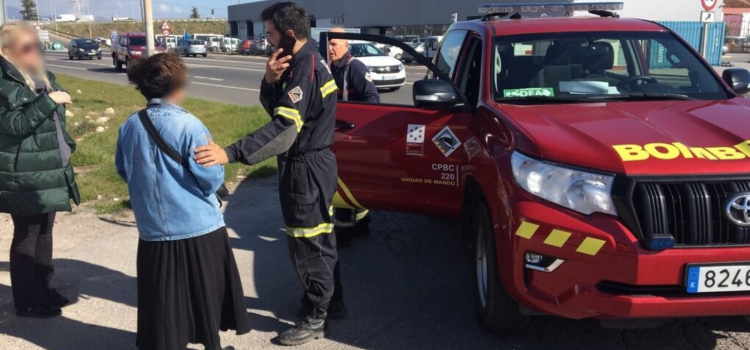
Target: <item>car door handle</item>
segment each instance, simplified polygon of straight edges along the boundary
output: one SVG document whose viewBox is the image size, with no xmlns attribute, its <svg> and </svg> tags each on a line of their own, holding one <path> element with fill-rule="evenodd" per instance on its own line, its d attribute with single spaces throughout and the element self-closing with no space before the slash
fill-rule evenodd
<svg viewBox="0 0 750 350">
<path fill-rule="evenodd" d="M 336 124 L 335 125 L 337 129 L 347 130 L 351 130 L 356 128 L 356 124 L 345 121 L 340 120 L 336 120 Z"/>
</svg>

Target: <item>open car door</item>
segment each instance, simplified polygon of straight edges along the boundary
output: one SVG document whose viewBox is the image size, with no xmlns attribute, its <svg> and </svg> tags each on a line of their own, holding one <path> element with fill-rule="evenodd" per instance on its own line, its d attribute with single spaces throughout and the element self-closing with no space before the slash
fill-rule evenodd
<svg viewBox="0 0 750 350">
<path fill-rule="evenodd" d="M 338 159 L 339 185 L 333 205 L 339 208 L 355 208 L 437 215 L 458 215 L 460 211 L 460 199 L 463 187 L 460 177 L 461 166 L 466 163 L 467 155 L 462 146 L 467 136 L 467 126 L 471 117 L 471 110 L 466 106 L 465 98 L 448 75 L 409 46 L 398 40 L 381 36 L 349 33 L 323 33 L 321 35 L 319 48 L 323 57 L 328 57 L 328 39 L 343 39 L 382 43 L 400 48 L 429 70 L 434 78 L 414 82 L 413 90 L 413 106 L 338 101 L 336 131 L 333 149 Z"/>
</svg>

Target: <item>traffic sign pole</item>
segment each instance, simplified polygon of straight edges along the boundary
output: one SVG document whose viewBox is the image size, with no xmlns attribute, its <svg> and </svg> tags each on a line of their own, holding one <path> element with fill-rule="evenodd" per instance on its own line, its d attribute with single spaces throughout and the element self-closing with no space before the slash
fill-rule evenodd
<svg viewBox="0 0 750 350">
<path fill-rule="evenodd" d="M 717 6 L 718 0 L 700 0 L 705 12 L 701 12 L 701 19 L 703 31 L 701 47 L 701 53 L 704 58 L 708 60 L 708 48 L 707 48 L 709 41 L 708 35 L 709 29 L 709 23 L 715 21 L 715 14 L 711 11 Z"/>
<path fill-rule="evenodd" d="M 155 53 L 155 49 L 153 21 L 152 0 L 143 0 L 143 4 L 145 16 L 144 20 L 145 22 L 145 28 L 147 43 L 147 56 L 151 56 Z"/>
</svg>

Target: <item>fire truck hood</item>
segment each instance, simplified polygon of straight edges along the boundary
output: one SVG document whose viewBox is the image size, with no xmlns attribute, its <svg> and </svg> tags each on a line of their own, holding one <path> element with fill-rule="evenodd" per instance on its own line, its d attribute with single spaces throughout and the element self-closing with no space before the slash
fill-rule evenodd
<svg viewBox="0 0 750 350">
<path fill-rule="evenodd" d="M 566 104 L 558 105 L 524 106 L 501 104 L 496 106 L 519 126 L 522 133 L 533 142 L 524 145 L 536 145 L 537 149 L 519 150 L 550 161 L 613 173 L 639 175 L 750 174 L 750 102 L 742 97 L 728 100 L 714 101 L 666 101 Z"/>
</svg>

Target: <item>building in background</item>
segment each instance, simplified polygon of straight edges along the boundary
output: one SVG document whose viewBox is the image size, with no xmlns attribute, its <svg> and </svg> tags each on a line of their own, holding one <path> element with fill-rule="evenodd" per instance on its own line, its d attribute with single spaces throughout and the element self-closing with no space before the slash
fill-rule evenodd
<svg viewBox="0 0 750 350">
<path fill-rule="evenodd" d="M 750 0 L 725 0 L 724 13 L 724 20 L 727 26 L 727 35 L 731 37 L 742 37 L 747 38 L 750 34 Z"/>
<path fill-rule="evenodd" d="M 446 25 L 451 23 L 451 15 L 458 12 L 458 19 L 463 20 L 475 18 L 479 15 L 478 10 L 479 5 L 501 1 L 505 3 L 568 3 L 572 0 L 432 0 L 295 0 L 306 9 L 313 27 L 326 28 L 337 26 L 352 28 L 360 28 L 362 33 L 375 34 L 384 34 L 393 27 Z M 281 0 L 269 0 L 228 6 L 228 12 L 232 36 L 242 39 L 256 38 L 262 36 L 265 31 L 259 17 L 262 10 L 271 4 Z"/>
<path fill-rule="evenodd" d="M 376 34 L 391 34 L 406 27 L 424 27 L 425 33 L 412 33 L 426 36 L 432 34 L 437 35 L 451 23 L 452 15 L 456 12 L 460 21 L 479 17 L 478 6 L 490 3 L 516 4 L 523 3 L 550 3 L 595 2 L 600 0 L 378 0 L 296 0 L 301 6 L 305 7 L 311 19 L 312 27 L 325 28 L 336 26 L 361 29 L 361 33 Z M 716 65 L 720 64 L 725 35 L 724 12 L 724 0 L 623 0 L 625 9 L 617 12 L 624 18 L 639 18 L 658 22 L 675 31 L 706 57 L 711 64 Z M 228 13 L 232 37 L 243 39 L 261 38 L 265 31 L 259 18 L 262 10 L 271 4 L 282 0 L 267 0 L 228 6 Z M 525 17 L 546 15 L 558 16 L 563 14 L 547 13 L 549 14 L 524 14 Z M 702 16 L 711 15 L 711 23 L 703 23 Z M 714 5 L 710 12 L 704 7 L 706 3 Z M 750 2 L 750 0 L 725 0 L 729 2 Z M 440 28 L 434 33 L 426 33 L 434 28 Z"/>
</svg>

